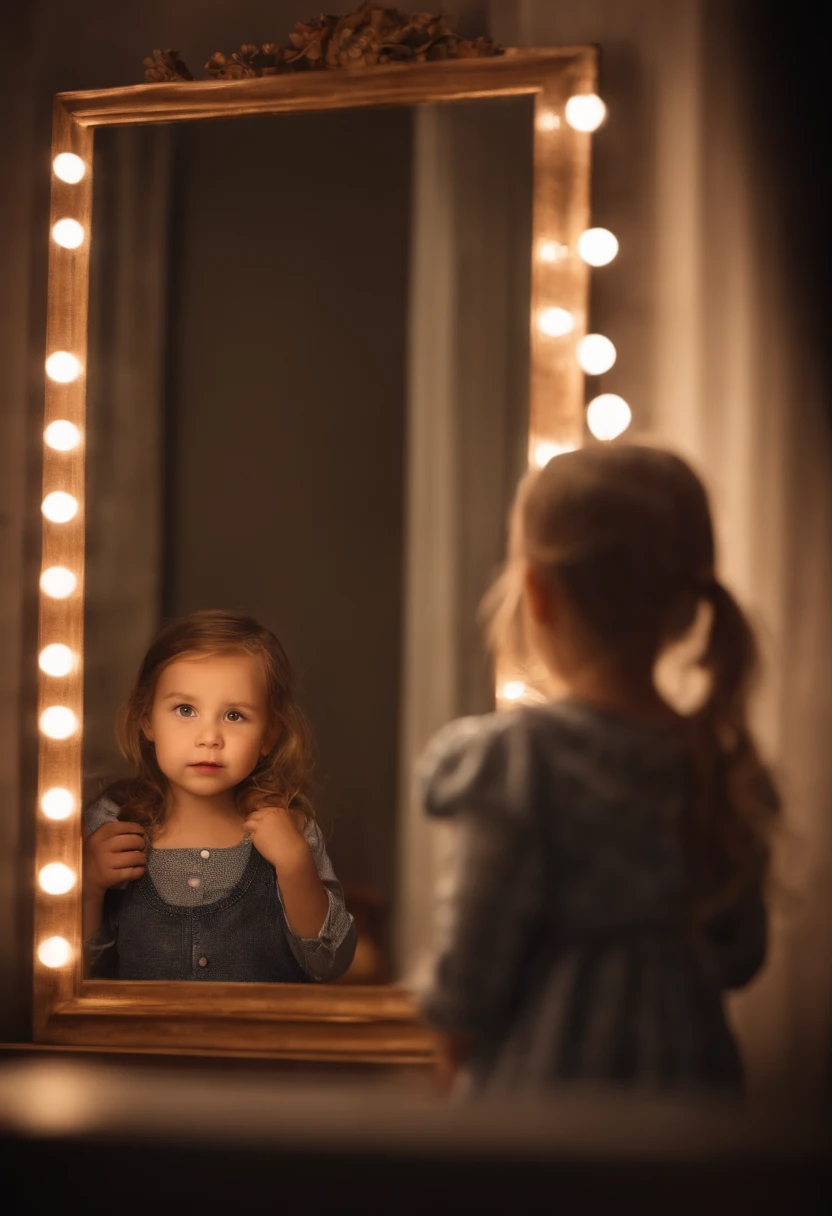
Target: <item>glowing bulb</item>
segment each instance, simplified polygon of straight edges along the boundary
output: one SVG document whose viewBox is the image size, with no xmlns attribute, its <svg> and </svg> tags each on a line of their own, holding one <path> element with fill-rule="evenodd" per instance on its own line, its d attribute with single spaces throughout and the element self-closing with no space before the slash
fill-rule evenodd
<svg viewBox="0 0 832 1216">
<path fill-rule="evenodd" d="M 575 129 L 582 132 L 592 132 L 600 126 L 606 115 L 606 107 L 603 101 L 595 94 L 579 94 L 571 97 L 567 102 L 565 112 L 567 122 Z"/>
<path fill-rule="evenodd" d="M 46 370 L 49 377 L 53 380 L 60 383 L 68 383 L 76 379 L 81 371 L 81 365 L 78 359 L 70 353 L 65 351 L 58 351 L 50 355 L 46 362 Z"/>
<path fill-rule="evenodd" d="M 78 721 L 75 714 L 68 708 L 63 706 L 51 706 L 44 711 L 40 718 L 40 729 L 44 734 L 53 739 L 60 740 L 67 739 L 75 733 L 78 727 Z"/>
<path fill-rule="evenodd" d="M 554 307 L 542 310 L 538 316 L 538 328 L 546 335 L 552 337 L 559 337 L 564 336 L 572 332 L 575 323 L 573 315 L 563 308 Z"/>
<path fill-rule="evenodd" d="M 79 247 L 84 239 L 84 228 L 77 220 L 66 218 L 56 222 L 52 229 L 52 235 L 57 244 L 66 249 L 74 249 Z"/>
<path fill-rule="evenodd" d="M 59 179 L 69 184 L 76 184 L 84 177 L 86 170 L 85 162 L 78 156 L 72 153 L 61 153 L 53 159 L 53 171 Z"/>
<path fill-rule="evenodd" d="M 70 673 L 74 666 L 74 655 L 70 648 L 64 644 L 57 643 L 46 646 L 41 652 L 39 658 L 39 667 L 46 674 L 56 677 L 64 676 Z"/>
<path fill-rule="evenodd" d="M 580 257 L 588 264 L 595 267 L 606 265 L 614 259 L 618 252 L 619 242 L 612 232 L 603 228 L 592 228 L 584 231 L 578 239 L 577 246 Z"/>
<path fill-rule="evenodd" d="M 52 820 L 62 820 L 68 818 L 75 810 L 75 801 L 70 791 L 60 787 L 53 787 L 45 792 L 41 800 L 41 808 L 45 816 Z"/>
<path fill-rule="evenodd" d="M 608 393 L 599 395 L 590 402 L 587 408 L 587 424 L 594 437 L 603 441 L 611 441 L 623 433 L 630 424 L 632 417 L 630 407 L 624 399 L 615 394 Z"/>
<path fill-rule="evenodd" d="M 60 490 L 47 495 L 42 504 L 42 511 L 45 517 L 55 523 L 66 523 L 73 519 L 78 509 L 78 502 L 73 496 Z"/>
<path fill-rule="evenodd" d="M 69 421 L 61 420 L 51 423 L 46 429 L 44 435 L 45 441 L 50 448 L 60 451 L 69 451 L 75 448 L 80 441 L 81 435 L 79 429 Z"/>
<path fill-rule="evenodd" d="M 50 968 L 59 968 L 64 966 L 72 959 L 72 950 L 68 941 L 62 937 L 56 936 L 43 940 L 38 948 L 38 959 L 46 966 Z"/>
<path fill-rule="evenodd" d="M 548 441 L 539 441 L 534 444 L 532 458 L 533 462 L 537 467 L 542 468 L 552 459 L 556 456 L 575 450 L 573 444 L 559 444 Z"/>
<path fill-rule="evenodd" d="M 538 257 L 540 261 L 547 263 L 554 263 L 565 258 L 568 252 L 567 246 L 551 240 L 543 240 L 539 243 L 538 250 Z"/>
<path fill-rule="evenodd" d="M 65 894 L 74 887 L 76 880 L 76 874 L 71 868 L 62 863 L 52 863 L 43 867 L 39 873 L 39 883 L 42 889 L 49 894 L 58 895 Z"/>
<path fill-rule="evenodd" d="M 551 110 L 543 110 L 538 117 L 537 124 L 538 129 L 542 131 L 553 131 L 559 129 L 561 121 L 558 115 Z"/>
<path fill-rule="evenodd" d="M 521 681 L 513 680 L 505 683 L 502 688 L 501 693 L 502 698 L 509 701 L 515 701 L 521 699 L 526 691 L 526 685 Z"/>
<path fill-rule="evenodd" d="M 601 375 L 610 369 L 616 361 L 617 353 L 614 344 L 605 336 L 598 334 L 589 334 L 579 341 L 577 348 L 577 356 L 579 364 L 584 372 L 589 375 Z"/>
<path fill-rule="evenodd" d="M 69 570 L 64 567 L 57 566 L 48 568 L 41 575 L 40 584 L 41 590 L 51 598 L 60 599 L 68 597 L 75 590 L 77 583 L 76 576 Z"/>
</svg>

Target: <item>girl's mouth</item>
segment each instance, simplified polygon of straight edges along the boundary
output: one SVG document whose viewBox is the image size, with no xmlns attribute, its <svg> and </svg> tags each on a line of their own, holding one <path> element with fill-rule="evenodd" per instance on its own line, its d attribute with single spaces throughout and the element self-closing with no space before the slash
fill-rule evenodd
<svg viewBox="0 0 832 1216">
<path fill-rule="evenodd" d="M 188 766 L 199 772 L 206 773 L 215 773 L 221 770 L 223 766 L 222 765 L 209 762 L 201 762 Z"/>
</svg>

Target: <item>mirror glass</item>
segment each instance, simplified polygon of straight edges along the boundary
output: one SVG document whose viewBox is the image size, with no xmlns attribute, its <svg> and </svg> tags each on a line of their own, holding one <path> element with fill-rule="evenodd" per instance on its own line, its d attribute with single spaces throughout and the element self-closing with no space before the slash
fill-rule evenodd
<svg viewBox="0 0 832 1216">
<path fill-rule="evenodd" d="M 277 634 L 287 652 L 316 744 L 313 796 L 326 847 L 358 927 L 361 948 L 347 982 L 386 982 L 402 971 L 401 900 L 407 866 L 408 771 L 413 759 L 414 657 L 424 685 L 444 690 L 446 716 L 491 708 L 491 683 L 475 624 L 475 607 L 502 553 L 505 514 L 526 454 L 531 193 L 532 100 L 517 98 L 412 108 L 354 110 L 98 129 L 95 138 L 88 367 L 88 452 L 84 759 L 85 801 L 128 770 L 115 745 L 114 722 L 151 638 L 162 623 L 200 608 L 245 611 Z M 447 586 L 435 578 L 433 534 L 444 538 L 454 576 Z"/>
</svg>

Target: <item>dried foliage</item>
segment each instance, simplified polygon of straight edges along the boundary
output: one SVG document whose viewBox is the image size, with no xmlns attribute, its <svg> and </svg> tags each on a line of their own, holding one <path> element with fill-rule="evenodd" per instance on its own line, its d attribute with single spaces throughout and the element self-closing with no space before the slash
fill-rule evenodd
<svg viewBox="0 0 832 1216">
<path fill-rule="evenodd" d="M 342 16 L 322 15 L 296 24 L 285 47 L 270 42 L 261 46 L 246 44 L 229 57 L 220 52 L 213 54 L 205 67 L 210 77 L 220 80 L 232 80 L 297 71 L 360 69 L 384 64 L 422 62 L 453 58 L 470 58 L 500 55 L 503 49 L 486 37 L 468 41 L 454 31 L 445 16 L 426 13 L 407 14 L 366 1 L 355 12 Z M 156 51 L 144 61 L 147 81 L 194 79 L 178 57 L 178 51 Z"/>
</svg>

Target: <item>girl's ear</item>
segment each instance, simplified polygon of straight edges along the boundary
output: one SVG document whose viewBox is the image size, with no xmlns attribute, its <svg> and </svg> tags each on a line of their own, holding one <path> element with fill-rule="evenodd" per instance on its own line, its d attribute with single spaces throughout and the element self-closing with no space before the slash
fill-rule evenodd
<svg viewBox="0 0 832 1216">
<path fill-rule="evenodd" d="M 266 758 L 272 751 L 276 745 L 280 734 L 280 729 L 277 724 L 269 729 L 263 740 L 261 748 L 261 758 Z"/>
<path fill-rule="evenodd" d="M 141 728 L 145 737 L 148 741 L 153 742 L 153 734 L 149 719 L 146 715 L 141 721 Z"/>
<path fill-rule="evenodd" d="M 554 622 L 557 610 L 557 590 L 551 581 L 541 574 L 536 567 L 529 565 L 525 568 L 524 579 L 524 588 L 529 609 L 533 619 L 538 625 L 551 626 Z"/>
</svg>

